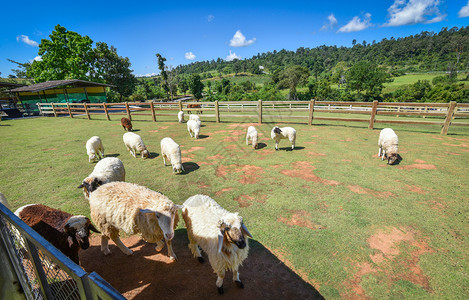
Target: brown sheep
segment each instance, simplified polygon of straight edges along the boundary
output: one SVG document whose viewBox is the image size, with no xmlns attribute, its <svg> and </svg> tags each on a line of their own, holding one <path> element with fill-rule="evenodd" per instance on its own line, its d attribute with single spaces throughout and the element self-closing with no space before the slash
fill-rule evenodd
<svg viewBox="0 0 469 300">
<path fill-rule="evenodd" d="M 132 131 L 132 124 L 130 119 L 124 117 L 122 118 L 121 119 L 121 124 L 124 129 L 124 130 L 131 131 Z"/>
</svg>

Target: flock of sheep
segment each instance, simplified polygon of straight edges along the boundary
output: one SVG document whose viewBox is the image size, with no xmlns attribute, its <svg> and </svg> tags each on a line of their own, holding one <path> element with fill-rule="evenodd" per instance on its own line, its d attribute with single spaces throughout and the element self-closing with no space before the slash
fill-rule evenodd
<svg viewBox="0 0 469 300">
<path fill-rule="evenodd" d="M 248 237 L 252 237 L 238 213 L 232 213 L 224 209 L 213 199 L 205 195 L 196 195 L 189 198 L 181 205 L 177 205 L 163 194 L 136 184 L 125 182 L 125 169 L 121 160 L 113 157 L 104 157 L 104 148 L 101 140 L 98 136 L 94 136 L 86 142 L 86 149 L 90 162 L 98 161 L 93 170 L 82 182 L 79 187 L 83 189 L 84 196 L 89 201 L 91 216 L 91 220 L 84 216 L 76 216 L 39 204 L 30 204 L 17 209 L 15 214 L 75 262 L 79 263 L 78 250 L 88 248 L 90 231 L 101 233 L 101 250 L 105 256 L 111 253 L 108 244 L 110 238 L 123 253 L 130 256 L 133 252 L 122 243 L 118 235 L 121 230 L 130 235 L 139 233 L 145 241 L 156 244 L 156 251 L 161 251 L 166 243 L 170 260 L 177 260 L 171 244 L 179 218 L 177 211 L 181 209 L 189 240 L 189 249 L 200 262 L 204 262 L 201 249 L 207 254 L 211 265 L 217 276 L 216 285 L 219 293 L 223 295 L 223 281 L 226 269 L 233 271 L 233 282 L 242 289 L 244 285 L 239 278 L 238 268 L 247 257 L 249 249 Z M 181 148 L 173 139 L 166 137 L 161 140 L 161 154 L 164 164 L 170 163 L 175 174 L 185 172 L 181 159 Z M 378 143 L 379 149 L 378 155 L 382 160 L 386 157 L 391 165 L 397 160 L 398 137 L 391 128 L 381 130 Z M 138 152 L 142 158 L 150 156 L 148 150 L 140 136 L 132 132 L 132 125 L 130 119 L 122 118 L 121 123 L 126 132 L 123 136 L 123 141 L 130 154 L 135 157 Z M 278 150 L 278 144 L 281 139 L 289 139 L 294 150 L 296 138 L 296 130 L 291 127 L 280 128 L 276 126 L 271 130 L 271 137 L 275 142 L 275 149 Z M 199 138 L 201 123 L 199 116 L 190 114 L 187 124 L 187 128 L 191 137 Z M 247 128 L 246 144 L 252 143 L 253 148 L 258 148 L 258 133 L 254 126 Z M 184 123 L 184 113 L 180 110 L 178 117 L 180 123 Z M 8 205 L 1 192 L 0 201 Z"/>
</svg>

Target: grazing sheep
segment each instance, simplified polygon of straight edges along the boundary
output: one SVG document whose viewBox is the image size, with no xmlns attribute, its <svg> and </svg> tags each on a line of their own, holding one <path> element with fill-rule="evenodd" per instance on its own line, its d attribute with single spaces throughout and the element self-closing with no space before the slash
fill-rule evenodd
<svg viewBox="0 0 469 300">
<path fill-rule="evenodd" d="M 141 153 L 141 157 L 144 158 L 148 158 L 149 156 L 149 152 L 142 139 L 139 135 L 132 132 L 128 132 L 123 135 L 123 139 L 125 146 L 126 144 L 127 149 L 134 158 L 136 158 L 136 153 L 137 151 Z"/>
<path fill-rule="evenodd" d="M 181 153 L 180 146 L 172 139 L 168 137 L 162 139 L 160 144 L 161 146 L 161 154 L 163 158 L 164 165 L 166 166 L 166 160 L 169 160 L 169 163 L 172 165 L 173 171 L 176 174 L 182 173 L 184 170 L 181 159 Z"/>
<path fill-rule="evenodd" d="M 249 126 L 247 130 L 246 141 L 246 145 L 249 145 L 249 139 L 251 139 L 253 148 L 256 149 L 258 148 L 258 133 L 254 126 Z"/>
<path fill-rule="evenodd" d="M 189 120 L 192 120 L 196 121 L 199 125 L 200 126 L 201 124 L 201 120 L 199 116 L 198 115 L 190 114 L 189 116 Z"/>
<path fill-rule="evenodd" d="M 199 138 L 200 128 L 200 123 L 194 120 L 188 120 L 187 123 L 187 128 L 189 132 L 192 138 L 194 133 L 194 137 L 197 139 Z"/>
<path fill-rule="evenodd" d="M 3 193 L 0 192 L 0 203 L 4 205 L 6 208 L 10 209 L 9 203 L 8 202 L 6 198 Z"/>
<path fill-rule="evenodd" d="M 97 136 L 92 136 L 86 143 L 86 147 L 87 153 L 89 157 L 89 163 L 93 162 L 97 159 L 102 159 L 104 156 L 104 147 L 103 147 L 101 139 Z"/>
<path fill-rule="evenodd" d="M 109 237 L 125 255 L 131 255 L 133 252 L 124 245 L 119 237 L 119 231 L 123 229 L 128 235 L 140 234 L 145 241 L 157 244 L 156 251 L 160 251 L 164 247 L 163 238 L 166 240 L 166 244 L 168 248 L 168 255 L 171 260 L 175 260 L 176 256 L 173 251 L 171 241 L 174 236 L 174 230 L 177 226 L 178 220 L 178 215 L 177 211 L 181 206 L 176 205 L 164 195 L 160 193 L 139 185 L 125 182 L 112 182 L 101 186 L 90 195 L 90 203 L 91 217 L 94 223 L 102 230 L 101 247 L 101 251 L 106 255 L 111 254 L 108 245 Z"/>
<path fill-rule="evenodd" d="M 244 284 L 240 281 L 239 276 L 238 268 L 247 257 L 249 249 L 248 240 L 246 236 L 252 237 L 243 222 L 243 218 L 236 213 L 231 213 L 223 208 L 214 200 L 208 196 L 204 195 L 196 195 L 187 199 L 183 205 L 182 213 L 187 229 L 188 237 L 190 242 L 189 247 L 194 256 L 198 258 L 199 262 L 204 262 L 199 247 L 208 255 L 209 261 L 214 271 L 217 275 L 216 285 L 220 294 L 223 294 L 223 281 L 226 269 L 232 270 L 233 274 L 233 280 L 239 288 L 244 288 Z"/>
<path fill-rule="evenodd" d="M 392 165 L 397 161 L 398 157 L 398 137 L 394 131 L 390 128 L 386 128 L 381 131 L 379 137 L 378 143 L 379 149 L 378 156 L 381 157 L 381 160 L 384 160 L 385 155 L 388 160 L 388 164 Z"/>
<path fill-rule="evenodd" d="M 292 144 L 292 150 L 293 150 L 295 146 L 296 136 L 296 131 L 294 128 L 290 127 L 286 127 L 280 128 L 276 126 L 272 128 L 271 134 L 271 138 L 276 141 L 275 142 L 275 149 L 278 150 L 278 144 L 281 139 L 288 139 Z"/>
<path fill-rule="evenodd" d="M 125 169 L 123 164 L 121 160 L 117 158 L 113 157 L 107 157 L 98 162 L 94 168 L 91 174 L 83 180 L 81 185 L 77 188 L 83 188 L 83 192 L 86 199 L 89 199 L 89 195 L 100 186 L 107 183 L 115 181 L 125 181 Z"/>
<path fill-rule="evenodd" d="M 64 254 L 79 265 L 79 257 L 78 253 L 80 249 L 85 249 L 89 248 L 89 242 L 90 230 L 95 232 L 100 233 L 93 225 L 87 217 L 80 215 L 74 216 L 68 213 L 40 204 L 30 204 L 19 208 L 14 213 L 33 229 L 41 235 Z"/>
<path fill-rule="evenodd" d="M 132 124 L 130 119 L 124 117 L 122 118 L 121 119 L 121 124 L 124 129 L 124 130 L 131 131 L 132 131 Z"/>
<path fill-rule="evenodd" d="M 184 121 L 184 113 L 183 111 L 179 111 L 178 113 L 178 117 L 179 123 L 183 123 Z"/>
</svg>

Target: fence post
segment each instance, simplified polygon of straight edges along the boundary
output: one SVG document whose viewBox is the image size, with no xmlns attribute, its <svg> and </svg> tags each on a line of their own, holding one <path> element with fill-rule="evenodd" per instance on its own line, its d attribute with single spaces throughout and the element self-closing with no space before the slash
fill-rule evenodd
<svg viewBox="0 0 469 300">
<path fill-rule="evenodd" d="M 425 106 L 424 111 L 426 114 L 428 111 L 428 106 Z M 426 115 L 423 115 L 423 118 L 426 118 Z"/>
<path fill-rule="evenodd" d="M 69 113 L 70 118 L 73 118 L 73 115 L 71 111 L 70 103 L 67 102 L 67 106 Z"/>
<path fill-rule="evenodd" d="M 130 121 L 131 119 L 132 121 L 130 111 L 129 107 L 128 102 L 125 102 L 127 117 Z"/>
<path fill-rule="evenodd" d="M 182 111 L 183 109 L 182 101 L 178 101 L 179 109 L 179 111 Z"/>
<path fill-rule="evenodd" d="M 313 115 L 314 111 L 315 99 L 312 99 L 310 102 L 309 107 L 310 105 L 309 110 L 309 116 L 308 125 L 312 125 L 313 121 Z"/>
<path fill-rule="evenodd" d="M 216 119 L 216 123 L 220 123 L 219 107 L 219 103 L 217 99 L 215 102 L 215 111 Z"/>
<path fill-rule="evenodd" d="M 453 117 L 455 109 L 457 103 L 455 101 L 451 101 L 449 104 L 448 110 L 447 113 L 443 127 L 440 134 L 447 135 L 449 128 L 450 124 L 451 126 L 451 121 Z"/>
<path fill-rule="evenodd" d="M 156 117 L 154 107 L 154 103 L 152 102 L 154 101 L 150 102 L 150 104 L 152 115 L 153 122 L 156 122 Z"/>
<path fill-rule="evenodd" d="M 369 126 L 369 127 L 367 128 L 372 129 L 374 128 L 374 124 L 377 110 L 378 102 L 377 100 L 374 100 L 373 103 L 371 114 Z"/>
<path fill-rule="evenodd" d="M 84 103 L 84 106 L 85 112 L 87 116 L 88 120 L 90 120 L 90 115 L 88 109 L 87 103 Z"/>
<path fill-rule="evenodd" d="M 32 242 L 27 239 L 26 240 L 26 245 L 30 255 L 31 255 L 32 261 L 35 267 L 34 268 L 36 274 L 40 284 L 41 288 L 44 293 L 46 297 L 46 299 L 53 299 L 53 298 L 47 279 L 47 277 L 42 266 L 42 263 L 39 257 L 37 248 L 36 247 Z"/>
<path fill-rule="evenodd" d="M 110 121 L 110 117 L 108 112 L 107 103 L 103 103 L 104 110 L 106 115 L 107 120 Z"/>
<path fill-rule="evenodd" d="M 258 100 L 258 123 L 261 124 L 262 124 L 262 100 Z"/>
<path fill-rule="evenodd" d="M 51 103 L 54 115 L 54 117 L 57 117 L 57 115 L 54 103 Z"/>
</svg>

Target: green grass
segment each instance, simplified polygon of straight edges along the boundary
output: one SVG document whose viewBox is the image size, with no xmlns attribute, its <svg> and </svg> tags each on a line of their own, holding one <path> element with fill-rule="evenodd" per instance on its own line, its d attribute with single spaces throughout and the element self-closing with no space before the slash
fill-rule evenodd
<svg viewBox="0 0 469 300">
<path fill-rule="evenodd" d="M 394 78 L 393 82 L 386 83 L 382 93 L 389 93 L 401 88 L 405 85 L 415 84 L 419 80 L 428 80 L 431 84 L 433 78 L 447 74 L 443 72 L 439 73 L 435 72 L 436 73 L 419 73 L 407 74 L 403 76 L 397 77 Z M 465 78 L 467 74 L 459 73 L 458 75 L 458 79 L 461 80 Z M 465 85 L 468 85 L 469 83 L 465 82 Z"/>
<path fill-rule="evenodd" d="M 288 263 L 326 298 L 369 296 L 373 298 L 455 298 L 466 298 L 469 285 L 468 271 L 469 228 L 467 223 L 469 186 L 469 129 L 462 127 L 451 127 L 449 136 L 440 136 L 438 126 L 399 125 L 393 126 L 399 136 L 401 161 L 398 166 L 390 166 L 376 157 L 379 129 L 367 130 L 367 123 L 326 122 L 315 121 L 313 126 L 289 122 L 298 132 L 297 151 L 286 151 L 290 144 L 284 140 L 280 143 L 281 151 L 275 152 L 270 135 L 271 124 L 256 125 L 264 148 L 257 150 L 245 145 L 245 128 L 234 122 L 218 123 L 202 118 L 201 140 L 190 139 L 185 124 L 178 124 L 173 118 L 151 123 L 150 117 L 137 116 L 134 125 L 153 154 L 153 159 L 134 159 L 126 150 L 122 140 L 123 130 L 119 123 L 120 116 L 113 116 L 112 121 L 96 118 L 90 121 L 83 118 L 40 118 L 4 121 L 0 122 L 0 165 L 0 191 L 7 195 L 13 210 L 28 203 L 41 203 L 76 214 L 89 215 L 89 206 L 78 186 L 95 166 L 89 163 L 85 148 L 86 139 L 96 134 L 102 138 L 106 154 L 116 156 L 124 162 L 127 180 L 164 193 L 178 205 L 196 193 L 208 194 L 229 211 L 239 211 L 256 240 Z M 170 167 L 163 167 L 159 146 L 160 140 L 168 135 L 181 145 L 189 172 L 183 175 L 173 175 Z M 370 238 L 379 234 L 390 244 L 390 249 L 370 243 Z M 389 238 L 396 230 L 407 238 Z M 434 169 L 416 169 L 416 165 L 433 165 Z M 240 197 L 245 200 L 242 208 L 236 200 Z M 201 150 L 189 151 L 192 147 L 205 147 Z M 381 254 L 382 260 L 372 259 Z M 244 123 L 244 119 L 231 120 Z"/>
<path fill-rule="evenodd" d="M 233 83 L 238 84 L 245 81 L 249 81 L 254 83 L 259 86 L 263 86 L 263 85 L 271 80 L 271 76 L 269 75 L 253 75 L 248 73 L 247 72 L 245 76 L 238 75 L 236 77 L 234 73 L 233 74 L 223 75 L 222 78 L 226 78 L 227 79 Z M 204 80 L 204 82 L 209 81 L 221 81 L 220 77 L 217 76 L 212 78 Z"/>
</svg>

